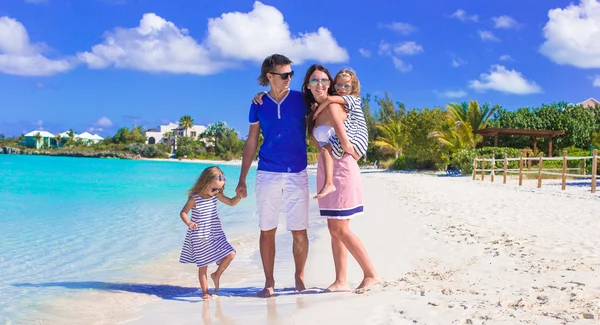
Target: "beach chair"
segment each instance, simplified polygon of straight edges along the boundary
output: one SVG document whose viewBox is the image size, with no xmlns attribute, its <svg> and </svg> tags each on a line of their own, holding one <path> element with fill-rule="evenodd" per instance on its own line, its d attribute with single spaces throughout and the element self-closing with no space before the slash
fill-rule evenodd
<svg viewBox="0 0 600 325">
<path fill-rule="evenodd" d="M 462 176 L 462 174 L 460 170 L 454 169 L 447 169 L 446 171 L 446 175 L 449 176 Z"/>
</svg>

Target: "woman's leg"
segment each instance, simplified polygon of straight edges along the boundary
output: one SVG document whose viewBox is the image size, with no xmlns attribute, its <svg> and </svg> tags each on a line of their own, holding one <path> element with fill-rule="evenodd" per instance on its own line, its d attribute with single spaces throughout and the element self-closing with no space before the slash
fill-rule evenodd
<svg viewBox="0 0 600 325">
<path fill-rule="evenodd" d="M 340 238 L 337 237 L 335 232 L 332 232 L 330 227 L 330 229 L 332 250 L 334 262 L 336 279 L 334 283 L 329 286 L 325 291 L 333 292 L 340 291 L 348 291 L 349 289 L 347 282 L 347 254 L 348 250 L 343 243 Z"/>
<path fill-rule="evenodd" d="M 357 261 L 363 271 L 364 277 L 357 289 L 360 289 L 380 283 L 382 281 L 375 270 L 364 246 L 360 240 L 349 228 L 349 220 L 328 219 L 328 226 L 331 234 L 339 239 Z"/>
<path fill-rule="evenodd" d="M 203 299 L 210 299 L 210 296 L 208 292 L 208 287 L 207 272 L 208 266 L 203 266 L 198 268 L 198 276 L 203 296 L 202 295 Z"/>
<path fill-rule="evenodd" d="M 214 283 L 215 287 L 215 292 L 219 292 L 219 284 L 220 278 L 224 271 L 225 271 L 232 261 L 236 254 L 235 252 L 231 252 L 231 253 L 226 256 L 226 257 L 222 259 L 217 269 L 214 273 L 211 274 L 211 277 Z"/>
</svg>

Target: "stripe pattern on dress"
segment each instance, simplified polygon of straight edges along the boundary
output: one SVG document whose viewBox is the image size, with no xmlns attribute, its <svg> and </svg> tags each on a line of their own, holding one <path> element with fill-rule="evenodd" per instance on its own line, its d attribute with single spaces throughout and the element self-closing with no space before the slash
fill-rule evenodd
<svg viewBox="0 0 600 325">
<path fill-rule="evenodd" d="M 368 132 L 366 122 L 362 108 L 362 102 L 360 98 L 349 95 L 346 95 L 341 97 L 346 101 L 347 105 L 346 109 L 347 109 L 348 116 L 344 123 L 345 130 L 350 142 L 354 147 L 359 156 L 366 156 L 368 145 Z M 345 152 L 342 148 L 340 141 L 337 135 L 334 135 L 328 140 L 332 147 L 332 153 L 335 158 L 341 158 Z"/>
<path fill-rule="evenodd" d="M 192 195 L 196 204 L 191 210 L 192 214 L 191 221 L 197 224 L 198 228 L 196 230 L 188 229 L 180 256 L 180 263 L 194 263 L 199 267 L 215 263 L 219 264 L 222 259 L 231 253 L 235 251 L 228 241 L 222 228 L 220 220 L 217 213 L 217 200 L 215 196 L 205 199 L 196 195 Z"/>
</svg>

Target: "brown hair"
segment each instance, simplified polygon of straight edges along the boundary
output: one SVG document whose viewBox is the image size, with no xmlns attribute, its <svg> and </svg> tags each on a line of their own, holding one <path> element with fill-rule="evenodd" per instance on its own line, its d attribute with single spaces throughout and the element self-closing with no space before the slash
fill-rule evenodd
<svg viewBox="0 0 600 325">
<path fill-rule="evenodd" d="M 352 90 L 349 94 L 355 97 L 360 97 L 360 83 L 355 72 L 351 69 L 341 69 L 336 75 L 334 80 L 336 80 L 340 77 L 350 77 L 351 80 Z"/>
<path fill-rule="evenodd" d="M 274 54 L 264 59 L 261 69 L 261 75 L 257 78 L 259 85 L 264 86 L 269 86 L 269 81 L 267 77 L 267 73 L 271 72 L 275 66 L 282 65 L 288 65 L 292 63 L 290 59 L 283 55 L 279 54 Z"/>
<path fill-rule="evenodd" d="M 311 107 L 313 103 L 316 103 L 316 100 L 313 95 L 310 89 L 308 89 L 308 85 L 310 81 L 310 76 L 316 71 L 321 71 L 325 73 L 330 81 L 330 85 L 328 89 L 328 96 L 334 95 L 333 86 L 333 80 L 328 70 L 323 66 L 319 64 L 314 64 L 310 66 L 305 75 L 303 83 L 301 88 L 307 109 L 307 118 L 308 132 L 309 138 L 315 123 L 312 117 L 313 113 Z"/>
<path fill-rule="evenodd" d="M 209 186 L 209 185 L 214 178 L 218 178 L 219 176 L 224 175 L 222 171 L 219 167 L 215 166 L 205 168 L 194 185 L 188 192 L 188 196 L 195 195 L 199 195 L 205 191 Z"/>
</svg>

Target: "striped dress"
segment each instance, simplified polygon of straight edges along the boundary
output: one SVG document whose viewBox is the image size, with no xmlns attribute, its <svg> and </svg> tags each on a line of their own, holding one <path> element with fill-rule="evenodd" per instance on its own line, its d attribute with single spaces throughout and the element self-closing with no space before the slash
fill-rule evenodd
<svg viewBox="0 0 600 325">
<path fill-rule="evenodd" d="M 349 95 L 341 96 L 346 101 L 348 116 L 344 123 L 345 129 L 350 142 L 354 147 L 359 156 L 365 156 L 368 148 L 368 132 L 364 115 L 361 107 L 362 103 L 360 98 Z M 332 147 L 332 153 L 334 157 L 340 159 L 345 153 L 341 146 L 339 138 L 335 135 L 328 140 Z"/>
<path fill-rule="evenodd" d="M 222 259 L 231 253 L 235 251 L 228 241 L 222 228 L 220 220 L 217 213 L 217 198 L 214 196 L 207 199 L 204 199 L 196 195 L 192 195 L 195 201 L 195 206 L 191 209 L 192 213 L 191 221 L 197 224 L 198 228 L 195 230 L 188 229 L 184 242 L 180 257 L 180 263 L 195 263 L 198 267 L 207 266 L 213 263 L 219 264 Z"/>
</svg>

